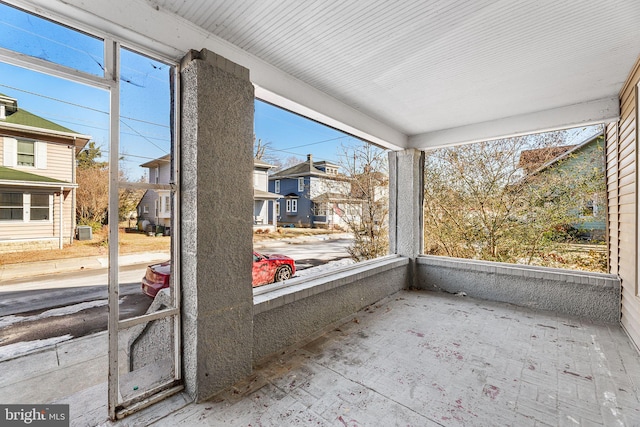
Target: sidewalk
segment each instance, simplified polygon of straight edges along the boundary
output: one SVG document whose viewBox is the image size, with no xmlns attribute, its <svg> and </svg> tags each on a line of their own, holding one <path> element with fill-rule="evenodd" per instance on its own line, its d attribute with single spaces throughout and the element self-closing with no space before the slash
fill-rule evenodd
<svg viewBox="0 0 640 427">
<path fill-rule="evenodd" d="M 107 331 L 70 340 L 36 350 L 37 351 L 0 361 L 0 401 L 4 404 L 32 402 L 37 403 L 50 403 L 65 396 L 81 391 L 106 381 L 107 375 L 108 351 Z"/>
<path fill-rule="evenodd" d="M 0 283 L 11 280 L 37 276 L 69 272 L 108 268 L 108 257 L 97 257 L 72 258 L 13 264 L 0 265 Z M 265 250 L 283 245 L 351 238 L 351 233 L 337 233 L 335 234 L 324 234 L 309 236 L 303 236 L 279 239 L 271 239 L 258 241 L 254 245 L 255 250 Z M 170 256 L 168 252 L 147 252 L 119 256 L 119 266 L 125 266 L 139 264 L 150 264 L 155 262 L 167 260 Z"/>
<path fill-rule="evenodd" d="M 16 279 L 60 273 L 108 268 L 108 257 L 84 257 L 82 258 L 75 258 L 52 260 L 24 263 L 0 265 L 0 283 L 7 281 Z M 119 257 L 119 266 L 125 266 L 139 264 L 149 264 L 154 262 L 167 260 L 170 254 L 166 252 L 146 252 L 136 254 L 124 255 Z"/>
</svg>

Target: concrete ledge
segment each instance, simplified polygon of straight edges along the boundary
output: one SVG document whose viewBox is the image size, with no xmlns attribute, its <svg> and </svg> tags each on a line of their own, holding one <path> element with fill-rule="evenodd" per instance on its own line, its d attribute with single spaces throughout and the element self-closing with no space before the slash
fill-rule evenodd
<svg viewBox="0 0 640 427">
<path fill-rule="evenodd" d="M 330 324 L 403 289 L 407 286 L 409 258 L 390 256 L 361 263 L 311 278 L 302 278 L 289 281 L 286 286 L 274 289 L 258 289 L 254 294 L 254 335 L 253 360 L 256 361 L 301 341 Z"/>
<path fill-rule="evenodd" d="M 16 239 L 0 241 L 0 254 L 7 253 L 42 250 L 54 250 L 59 248 L 59 238 L 55 237 L 49 238 L 27 239 Z M 68 245 L 69 239 L 68 237 L 64 239 L 64 243 Z"/>
<path fill-rule="evenodd" d="M 592 320 L 610 323 L 618 323 L 620 315 L 620 279 L 615 275 L 492 262 L 432 256 L 419 256 L 416 261 L 418 274 L 418 288 L 428 290 L 439 290 L 452 293 L 464 292 L 471 297 L 511 303 L 516 305 L 568 314 Z"/>
</svg>

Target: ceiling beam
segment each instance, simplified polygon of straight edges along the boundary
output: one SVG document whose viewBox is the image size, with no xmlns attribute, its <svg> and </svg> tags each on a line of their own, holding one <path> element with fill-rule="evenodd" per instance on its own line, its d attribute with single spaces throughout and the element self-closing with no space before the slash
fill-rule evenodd
<svg viewBox="0 0 640 427">
<path fill-rule="evenodd" d="M 615 122 L 619 117 L 619 102 L 617 96 L 580 103 L 543 111 L 520 115 L 480 123 L 409 136 L 409 147 L 424 150 L 456 145 L 511 137 L 603 123 Z"/>
</svg>

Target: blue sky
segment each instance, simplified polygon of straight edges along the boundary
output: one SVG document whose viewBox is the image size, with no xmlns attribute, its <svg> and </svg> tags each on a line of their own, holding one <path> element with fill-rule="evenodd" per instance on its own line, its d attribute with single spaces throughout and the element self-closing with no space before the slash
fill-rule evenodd
<svg viewBox="0 0 640 427">
<path fill-rule="evenodd" d="M 131 179 L 136 179 L 144 172 L 140 164 L 168 153 L 170 149 L 169 115 L 170 111 L 169 66 L 153 59 L 122 49 L 121 54 L 121 142 L 120 153 L 122 158 L 121 165 Z M 0 92 L 17 99 L 19 107 L 80 133 L 90 135 L 106 156 L 109 150 L 109 95 L 105 91 L 6 64 L 0 63 Z M 102 75 L 103 54 L 100 40 L 0 4 L 0 46 L 96 75 Z M 339 161 L 340 145 L 359 144 L 358 140 L 345 134 L 257 100 L 255 106 L 255 137 L 269 143 L 272 150 L 269 154 L 284 161 L 293 156 L 303 160 L 311 153 L 318 160 Z"/>
</svg>

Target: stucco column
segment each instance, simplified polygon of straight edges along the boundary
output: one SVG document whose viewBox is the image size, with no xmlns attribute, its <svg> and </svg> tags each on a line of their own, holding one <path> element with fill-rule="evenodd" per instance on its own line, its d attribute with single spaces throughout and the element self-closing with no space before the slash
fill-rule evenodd
<svg viewBox="0 0 640 427">
<path fill-rule="evenodd" d="M 413 261 L 423 250 L 423 181 L 424 153 L 415 149 L 400 151 L 393 151 L 389 153 L 389 232 L 390 252 L 411 258 L 411 271 L 413 272 L 415 263 Z M 413 286 L 413 279 L 415 275 L 411 273 L 409 286 Z"/>
<path fill-rule="evenodd" d="M 253 322 L 252 263 L 253 161 L 252 143 L 253 139 L 254 90 L 249 78 L 249 70 L 208 51 L 192 51 L 183 59 L 181 67 L 181 127 L 182 131 L 181 186 L 181 236 L 183 355 L 184 380 L 187 392 L 198 401 L 204 400 L 250 374 L 252 365 Z"/>
</svg>

